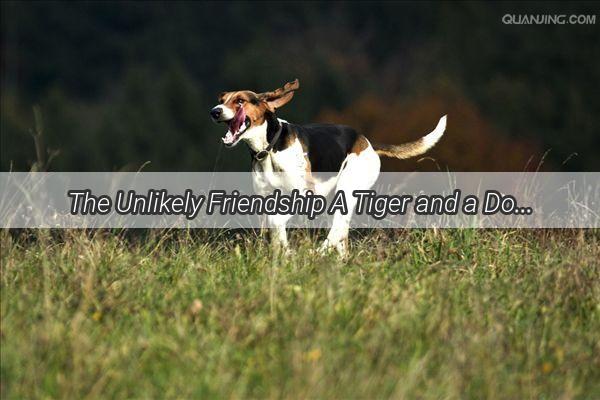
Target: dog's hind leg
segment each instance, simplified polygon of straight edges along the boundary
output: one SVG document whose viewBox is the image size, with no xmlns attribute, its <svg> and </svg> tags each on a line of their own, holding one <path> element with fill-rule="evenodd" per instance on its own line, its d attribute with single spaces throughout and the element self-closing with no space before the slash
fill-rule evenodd
<svg viewBox="0 0 600 400">
<path fill-rule="evenodd" d="M 358 154 L 352 153 L 347 157 L 343 168 L 339 175 L 336 187 L 336 191 L 343 191 L 348 209 L 348 213 L 345 215 L 340 212 L 334 214 L 332 226 L 326 239 L 320 248 L 320 252 L 326 252 L 333 248 L 343 257 L 347 256 L 348 246 L 348 235 L 351 220 L 357 200 L 351 193 L 355 190 L 368 190 L 373 186 L 379 174 L 380 168 L 380 159 L 370 145 Z"/>
</svg>

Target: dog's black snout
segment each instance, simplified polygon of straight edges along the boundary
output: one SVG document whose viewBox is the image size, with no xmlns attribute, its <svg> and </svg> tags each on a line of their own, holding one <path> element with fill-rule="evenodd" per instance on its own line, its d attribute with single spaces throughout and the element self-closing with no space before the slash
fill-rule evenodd
<svg viewBox="0 0 600 400">
<path fill-rule="evenodd" d="M 210 116 L 214 119 L 216 120 L 220 117 L 222 113 L 222 109 L 219 107 L 214 107 L 210 112 Z"/>
</svg>

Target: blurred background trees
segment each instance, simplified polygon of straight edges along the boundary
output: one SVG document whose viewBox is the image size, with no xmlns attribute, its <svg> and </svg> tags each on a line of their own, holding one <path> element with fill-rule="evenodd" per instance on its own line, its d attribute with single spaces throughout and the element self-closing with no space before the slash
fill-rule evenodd
<svg viewBox="0 0 600 400">
<path fill-rule="evenodd" d="M 336 122 L 352 125 L 379 142 L 401 143 L 431 131 L 442 114 L 449 114 L 447 134 L 433 152 L 421 161 L 385 161 L 384 170 L 518 171 L 537 166 L 546 150 L 545 168 L 556 170 L 599 170 L 600 40 L 597 25 L 503 25 L 503 14 L 599 14 L 596 3 L 407 3 L 279 2 L 275 3 L 115 2 L 2 2 L 0 145 L 2 170 L 29 170 L 37 155 L 29 132 L 34 125 L 33 106 L 38 104 L 43 118 L 48 147 L 61 150 L 50 169 L 62 171 L 137 170 L 146 160 L 151 162 L 144 170 L 165 171 L 248 170 L 248 151 L 241 145 L 232 150 L 223 150 L 220 138 L 226 129 L 209 121 L 208 112 L 220 91 L 237 89 L 270 90 L 298 76 L 302 86 L 292 102 L 280 111 L 280 117 L 296 122 Z"/>
</svg>

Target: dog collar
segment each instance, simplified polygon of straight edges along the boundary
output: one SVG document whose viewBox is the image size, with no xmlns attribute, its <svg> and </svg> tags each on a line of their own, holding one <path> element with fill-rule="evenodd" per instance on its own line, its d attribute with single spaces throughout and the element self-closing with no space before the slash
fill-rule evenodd
<svg viewBox="0 0 600 400">
<path fill-rule="evenodd" d="M 268 146 L 265 149 L 254 154 L 253 158 L 257 161 L 261 161 L 265 159 L 274 146 L 278 139 L 282 131 L 283 125 L 283 123 L 280 123 L 278 129 L 274 135 L 273 139 L 269 142 Z"/>
</svg>

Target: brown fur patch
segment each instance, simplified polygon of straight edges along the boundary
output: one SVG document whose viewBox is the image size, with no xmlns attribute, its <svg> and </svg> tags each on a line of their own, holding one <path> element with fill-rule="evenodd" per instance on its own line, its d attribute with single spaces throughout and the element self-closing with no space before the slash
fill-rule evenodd
<svg viewBox="0 0 600 400">
<path fill-rule="evenodd" d="M 369 143 L 367 139 L 363 135 L 359 135 L 350 151 L 352 153 L 359 154 L 363 151 L 369 147 Z"/>
<path fill-rule="evenodd" d="M 291 127 L 288 124 L 288 133 L 285 137 L 283 142 L 282 140 L 282 145 L 281 150 L 286 149 L 294 144 L 294 143 L 298 137 L 296 130 Z"/>
<path fill-rule="evenodd" d="M 251 126 L 258 126 L 264 123 L 265 117 L 264 115 L 268 108 L 266 102 L 260 100 L 255 92 L 247 90 L 242 91 L 226 92 L 221 93 L 218 99 L 221 104 L 231 109 L 235 113 L 241 107 L 243 107 L 247 117 L 249 117 L 251 122 Z"/>
<path fill-rule="evenodd" d="M 290 101 L 293 96 L 294 91 L 299 88 L 299 81 L 297 79 L 292 82 L 286 83 L 283 87 L 271 92 L 267 92 L 258 94 L 250 90 L 246 90 L 227 92 L 222 92 L 218 97 L 219 103 L 233 111 L 234 113 L 238 111 L 239 107 L 243 107 L 247 117 L 249 117 L 252 126 L 258 126 L 264 123 L 265 119 L 265 113 L 268 111 L 273 112 L 278 108 Z"/>
<path fill-rule="evenodd" d="M 312 172 L 311 163 L 308 157 L 305 153 L 304 157 L 306 162 L 305 171 L 306 174 L 305 177 L 307 189 L 312 191 L 314 194 L 315 188 L 315 184 L 314 180 L 312 176 Z"/>
<path fill-rule="evenodd" d="M 299 89 L 299 82 L 297 78 L 292 82 L 287 82 L 284 86 L 273 91 L 257 94 L 260 99 L 265 101 L 270 111 L 274 112 L 278 108 L 288 103 L 292 99 L 295 90 Z"/>
</svg>

